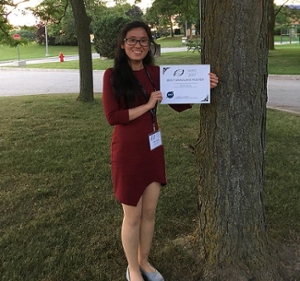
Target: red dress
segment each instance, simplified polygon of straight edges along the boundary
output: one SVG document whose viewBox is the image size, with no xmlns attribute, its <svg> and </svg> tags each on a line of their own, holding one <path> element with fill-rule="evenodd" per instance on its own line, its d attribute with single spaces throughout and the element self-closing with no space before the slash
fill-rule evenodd
<svg viewBox="0 0 300 281">
<path fill-rule="evenodd" d="M 115 196 L 118 201 L 124 204 L 129 205 L 136 206 L 146 187 L 153 182 L 158 182 L 162 185 L 166 185 L 165 166 L 163 145 L 152 150 L 150 150 L 148 135 L 153 132 L 152 118 L 151 111 L 147 112 L 134 120 L 129 121 L 129 114 L 128 110 L 125 106 L 120 106 L 115 98 L 110 80 L 112 73 L 112 68 L 105 70 L 103 81 L 103 105 L 106 118 L 109 124 L 114 126 L 111 145 L 111 156 L 112 178 Z M 133 72 L 149 96 L 154 90 L 145 69 Z M 159 66 L 146 66 L 157 90 L 159 89 Z M 190 105 L 171 105 L 175 110 L 181 111 L 191 107 Z M 157 121 L 155 117 L 155 121 L 156 131 L 158 128 Z"/>
</svg>

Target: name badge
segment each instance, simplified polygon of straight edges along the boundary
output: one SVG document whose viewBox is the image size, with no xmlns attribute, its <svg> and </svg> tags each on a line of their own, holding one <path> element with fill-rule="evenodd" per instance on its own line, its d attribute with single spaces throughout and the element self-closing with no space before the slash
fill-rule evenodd
<svg viewBox="0 0 300 281">
<path fill-rule="evenodd" d="M 149 138 L 150 150 L 152 150 L 162 145 L 161 131 L 159 130 L 154 132 L 150 134 L 149 133 Z"/>
</svg>

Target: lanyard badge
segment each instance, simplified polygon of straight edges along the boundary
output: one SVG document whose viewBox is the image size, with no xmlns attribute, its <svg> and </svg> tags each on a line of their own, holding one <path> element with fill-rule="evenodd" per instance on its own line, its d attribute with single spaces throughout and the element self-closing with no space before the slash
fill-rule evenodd
<svg viewBox="0 0 300 281">
<path fill-rule="evenodd" d="M 162 141 L 161 134 L 160 130 L 156 130 L 158 131 L 155 131 L 148 136 L 149 140 L 150 150 L 152 150 L 162 145 Z"/>
</svg>

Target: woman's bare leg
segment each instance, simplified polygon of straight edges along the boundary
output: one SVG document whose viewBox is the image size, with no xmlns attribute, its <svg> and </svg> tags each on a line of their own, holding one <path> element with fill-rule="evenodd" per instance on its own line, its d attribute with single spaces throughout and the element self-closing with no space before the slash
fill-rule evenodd
<svg viewBox="0 0 300 281">
<path fill-rule="evenodd" d="M 140 199 L 136 207 L 123 204 L 122 203 L 124 215 L 121 234 L 123 247 L 128 263 L 128 267 L 131 281 L 141 281 L 143 280 L 141 275 L 140 270 L 138 259 L 138 254 L 140 231 L 140 223 L 142 207 L 142 199 Z"/>
<path fill-rule="evenodd" d="M 149 252 L 151 247 L 154 230 L 155 222 L 155 213 L 156 209 L 161 188 L 160 184 L 156 182 L 152 182 L 146 189 L 143 194 L 142 199 L 141 211 L 140 228 L 139 241 L 138 256 L 138 260 L 140 265 L 144 271 L 149 272 L 154 272 L 154 269 L 150 265 L 148 261 Z"/>
</svg>

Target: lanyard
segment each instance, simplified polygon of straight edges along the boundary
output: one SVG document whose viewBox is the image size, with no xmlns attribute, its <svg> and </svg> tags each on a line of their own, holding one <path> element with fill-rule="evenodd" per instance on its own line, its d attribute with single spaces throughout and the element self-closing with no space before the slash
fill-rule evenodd
<svg viewBox="0 0 300 281">
<path fill-rule="evenodd" d="M 152 115 L 153 130 L 155 133 L 155 119 L 156 113 L 157 103 L 156 103 L 154 108 L 150 109 L 151 117 Z M 150 82 L 154 90 L 155 92 L 156 90 L 156 89 L 155 85 L 147 68 L 145 67 L 144 66 L 145 71 Z M 143 87 L 138 79 L 136 79 L 138 83 L 142 90 L 143 94 L 148 102 L 149 98 L 149 97 L 144 87 Z"/>
</svg>

